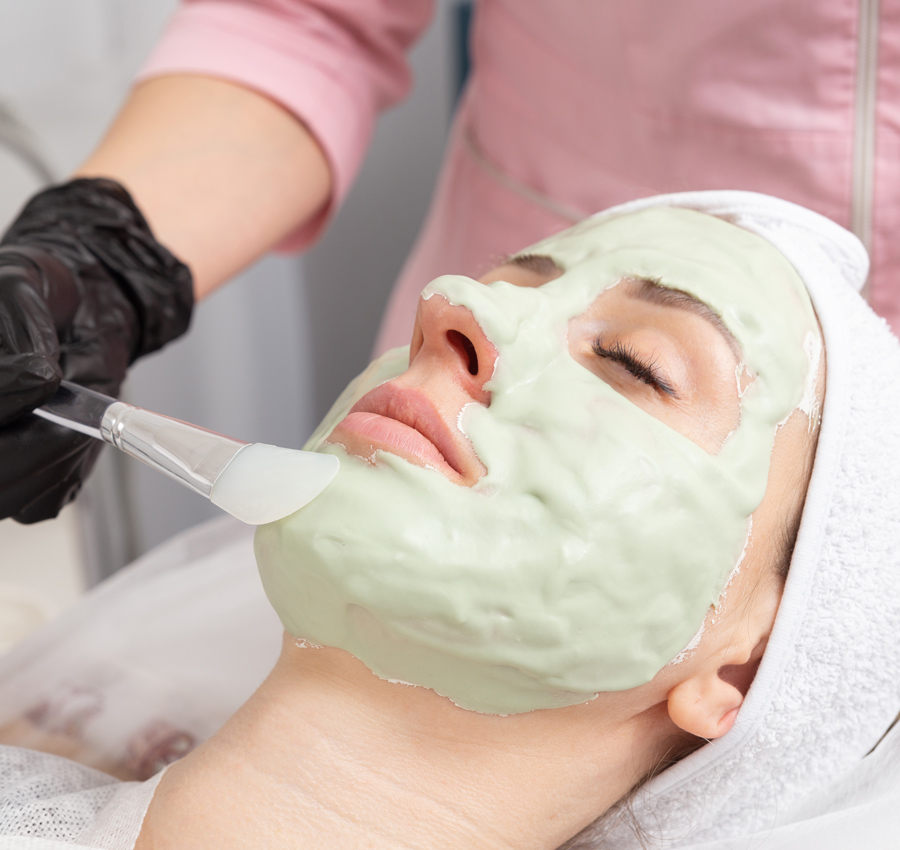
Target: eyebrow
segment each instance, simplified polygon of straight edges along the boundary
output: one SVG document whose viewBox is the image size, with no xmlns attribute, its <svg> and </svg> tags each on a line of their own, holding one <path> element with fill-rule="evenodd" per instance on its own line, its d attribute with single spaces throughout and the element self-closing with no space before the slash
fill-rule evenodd
<svg viewBox="0 0 900 850">
<path fill-rule="evenodd" d="M 502 264 L 515 266 L 532 272 L 543 277 L 554 278 L 563 273 L 564 269 L 557 264 L 550 256 L 539 254 L 521 254 L 507 257 Z"/>
<path fill-rule="evenodd" d="M 686 291 L 665 286 L 659 280 L 643 277 L 629 277 L 625 278 L 639 285 L 628 293 L 646 303 L 655 304 L 691 312 L 710 323 L 723 337 L 738 360 L 742 360 L 742 349 L 734 335 L 727 327 L 720 316 L 708 305 Z"/>
</svg>

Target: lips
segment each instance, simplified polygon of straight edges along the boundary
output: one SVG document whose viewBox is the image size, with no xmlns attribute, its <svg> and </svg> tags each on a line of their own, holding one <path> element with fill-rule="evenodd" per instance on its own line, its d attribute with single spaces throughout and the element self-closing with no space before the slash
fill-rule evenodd
<svg viewBox="0 0 900 850">
<path fill-rule="evenodd" d="M 387 451 L 420 466 L 430 467 L 444 474 L 455 483 L 472 484 L 485 472 L 464 435 L 458 431 L 454 433 L 436 407 L 426 395 L 416 389 L 401 387 L 389 382 L 378 387 L 363 396 L 327 438 L 327 442 L 341 444 L 348 452 L 369 460 L 376 450 Z"/>
</svg>

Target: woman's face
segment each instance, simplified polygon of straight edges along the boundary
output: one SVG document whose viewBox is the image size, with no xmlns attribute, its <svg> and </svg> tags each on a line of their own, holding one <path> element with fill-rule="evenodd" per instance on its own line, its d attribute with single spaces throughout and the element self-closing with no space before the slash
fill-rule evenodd
<svg viewBox="0 0 900 850">
<path fill-rule="evenodd" d="M 295 516 L 259 530 L 256 555 L 269 597 L 290 632 L 313 642 L 347 649 L 383 677 L 429 686 L 463 706 L 496 714 L 581 703 L 599 691 L 622 690 L 646 683 L 689 643 L 747 548 L 752 515 L 764 498 L 775 431 L 797 407 L 811 406 L 820 347 L 815 318 L 800 279 L 782 256 L 764 240 L 720 220 L 684 209 L 655 208 L 625 216 L 592 219 L 531 249 L 478 281 L 456 276 L 440 277 L 424 290 L 408 358 L 396 353 L 378 361 L 346 392 L 313 441 L 316 448 L 342 457 L 341 473 L 324 494 Z"/>
</svg>

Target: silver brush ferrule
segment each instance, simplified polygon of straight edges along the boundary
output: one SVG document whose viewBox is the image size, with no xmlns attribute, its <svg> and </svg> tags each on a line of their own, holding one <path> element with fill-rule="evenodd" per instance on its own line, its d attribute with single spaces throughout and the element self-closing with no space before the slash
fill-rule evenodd
<svg viewBox="0 0 900 850">
<path fill-rule="evenodd" d="M 116 400 L 107 408 L 101 420 L 100 431 L 103 439 L 128 454 L 152 466 L 209 499 L 213 485 L 220 474 L 239 452 L 249 444 L 167 417 Z"/>
</svg>

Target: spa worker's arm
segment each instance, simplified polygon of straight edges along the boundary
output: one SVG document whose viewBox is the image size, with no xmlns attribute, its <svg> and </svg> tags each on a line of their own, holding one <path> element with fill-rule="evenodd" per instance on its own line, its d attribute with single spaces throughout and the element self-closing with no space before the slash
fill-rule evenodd
<svg viewBox="0 0 900 850">
<path fill-rule="evenodd" d="M 105 139 L 69 183 L 34 198 L 0 244 L 0 513 L 29 523 L 54 516 L 74 496 L 92 465 L 99 445 L 25 415 L 49 397 L 63 377 L 116 395 L 129 363 L 184 333 L 190 319 L 193 292 L 199 299 L 278 243 L 299 250 L 318 235 L 346 192 L 362 158 L 377 113 L 406 94 L 409 82 L 404 53 L 430 17 L 431 0 L 373 0 L 351 13 L 332 0 L 267 0 L 251 3 L 185 2 Z"/>
<path fill-rule="evenodd" d="M 230 82 L 196 76 L 168 76 L 147 80 L 136 87 L 101 145 L 77 172 L 80 177 L 114 177 L 135 196 L 157 239 L 190 266 L 198 300 L 302 226 L 312 221 L 328 202 L 332 188 L 331 168 L 318 142 L 297 118 L 263 95 Z"/>
</svg>

